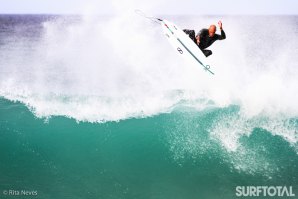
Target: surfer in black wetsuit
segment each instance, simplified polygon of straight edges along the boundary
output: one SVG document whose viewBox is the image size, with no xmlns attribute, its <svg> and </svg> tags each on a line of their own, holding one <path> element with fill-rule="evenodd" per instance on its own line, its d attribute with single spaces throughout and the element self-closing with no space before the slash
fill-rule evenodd
<svg viewBox="0 0 298 199">
<path fill-rule="evenodd" d="M 212 51 L 207 49 L 205 48 L 207 48 L 211 45 L 217 40 L 222 40 L 226 38 L 225 32 L 223 30 L 221 21 L 219 21 L 218 24 L 221 31 L 221 35 L 215 34 L 216 30 L 216 26 L 214 25 L 212 25 L 208 28 L 210 29 L 202 29 L 195 37 L 195 31 L 193 30 L 184 29 L 183 31 L 187 34 L 188 34 L 191 39 L 195 42 L 202 51 L 206 57 L 210 56 L 212 53 Z"/>
</svg>

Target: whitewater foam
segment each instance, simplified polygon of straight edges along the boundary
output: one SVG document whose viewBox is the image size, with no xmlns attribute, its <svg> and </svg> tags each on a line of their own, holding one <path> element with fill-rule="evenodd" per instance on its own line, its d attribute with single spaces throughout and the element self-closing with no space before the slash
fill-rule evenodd
<svg viewBox="0 0 298 199">
<path fill-rule="evenodd" d="M 65 116 L 79 121 L 96 122 L 116 121 L 132 118 L 141 118 L 174 111 L 182 107 L 189 107 L 201 111 L 211 108 L 219 109 L 232 106 L 240 107 L 237 112 L 215 120 L 209 132 L 214 141 L 218 141 L 230 155 L 241 149 L 240 138 L 250 135 L 254 128 L 261 128 L 281 137 L 296 148 L 297 138 L 297 125 L 290 121 L 297 119 L 298 107 L 296 103 L 298 100 L 297 63 L 293 58 L 297 53 L 296 45 L 298 41 L 296 32 L 292 30 L 293 21 L 286 18 L 280 19 L 279 27 L 274 26 L 275 18 L 258 18 L 259 21 L 266 21 L 265 25 L 268 32 L 274 31 L 269 39 L 268 34 L 257 29 L 256 19 L 252 17 L 237 19 L 230 17 L 222 17 L 227 36 L 226 40 L 217 42 L 211 47 L 214 53 L 209 59 L 216 76 L 211 76 L 199 67 L 187 65 L 170 46 L 162 34 L 159 26 L 136 16 L 134 12 L 125 13 L 115 17 L 89 17 L 76 18 L 60 17 L 44 22 L 41 37 L 33 43 L 29 40 L 22 41 L 22 46 L 18 43 L 9 43 L 1 48 L 0 96 L 24 103 L 37 117 L 48 118 L 55 116 Z M 216 21 L 217 17 L 186 18 L 168 17 L 173 20 L 182 28 L 197 27 Z M 182 154 L 202 152 L 202 147 L 195 147 L 199 137 L 191 138 L 192 133 L 186 140 L 191 149 L 181 146 Z M 279 37 L 278 30 L 288 32 L 294 39 L 290 42 Z M 21 48 L 26 44 L 30 45 L 33 49 Z M 247 25 L 243 27 L 242 21 Z"/>
<path fill-rule="evenodd" d="M 234 104 L 241 105 L 243 114 L 252 117 L 265 113 L 269 115 L 283 113 L 292 117 L 297 116 L 298 110 L 296 104 L 297 98 L 297 84 L 295 64 L 289 55 L 294 53 L 295 49 L 284 49 L 280 55 L 262 59 L 248 51 L 251 47 L 249 42 L 245 43 L 248 38 L 258 33 L 246 35 L 231 25 L 237 26 L 238 21 L 226 17 L 226 29 L 228 37 L 226 41 L 215 43 L 214 48 L 215 53 L 210 59 L 211 64 L 215 67 L 216 76 L 212 78 L 198 68 L 186 65 L 170 47 L 164 38 L 158 26 L 137 17 L 132 13 L 123 16 L 97 19 L 88 17 L 75 20 L 61 17 L 44 23 L 42 39 L 36 45 L 26 59 L 22 59 L 22 54 L 20 50 L 10 52 L 10 57 L 20 57 L 12 62 L 11 58 L 6 64 L 4 59 L 1 65 L 6 75 L 2 75 L 1 88 L 2 96 L 19 96 L 24 92 L 28 93 L 17 100 L 23 101 L 26 97 L 39 95 L 74 96 L 95 96 L 114 99 L 126 99 L 128 113 L 133 108 L 135 102 L 148 101 L 157 92 L 156 96 L 163 95 L 174 90 L 192 90 L 193 96 L 187 97 L 200 99 L 205 98 L 212 101 L 219 107 L 224 107 Z M 274 53 L 268 52 L 273 44 L 263 42 L 263 46 L 255 46 L 255 51 L 267 51 L 269 55 Z M 167 99 L 170 103 L 155 109 L 155 114 L 163 112 L 164 108 L 173 106 L 178 101 Z M 76 109 L 67 107 L 64 114 L 62 110 L 59 114 L 74 117 L 71 111 Z M 39 109 L 33 100 L 28 99 L 34 109 Z M 40 112 L 39 116 L 50 116 L 51 110 L 44 113 Z M 144 110 L 140 110 L 134 115 L 143 114 Z M 152 102 L 139 107 L 152 106 Z M 110 111 L 115 113 L 113 106 L 109 106 Z M 95 112 L 90 112 L 90 115 L 100 115 Z M 212 18 L 206 20 L 210 22 L 216 20 Z M 160 99 L 156 103 L 165 104 Z M 127 100 L 134 103 L 127 105 Z M 261 37 L 266 35 L 259 33 Z M 47 104 L 50 110 L 51 104 Z M 88 120 L 88 114 L 84 118 Z M 10 82 L 8 87 L 6 82 Z"/>
</svg>

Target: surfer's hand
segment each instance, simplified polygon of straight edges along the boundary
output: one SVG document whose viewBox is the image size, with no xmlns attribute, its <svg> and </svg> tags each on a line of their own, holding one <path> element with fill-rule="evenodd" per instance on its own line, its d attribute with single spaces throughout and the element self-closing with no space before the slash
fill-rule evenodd
<svg viewBox="0 0 298 199">
<path fill-rule="evenodd" d="M 197 44 L 201 43 L 200 42 L 200 37 L 198 35 L 196 38 Z"/>
<path fill-rule="evenodd" d="M 219 20 L 218 24 L 221 30 L 222 30 L 222 22 L 220 21 Z"/>
</svg>

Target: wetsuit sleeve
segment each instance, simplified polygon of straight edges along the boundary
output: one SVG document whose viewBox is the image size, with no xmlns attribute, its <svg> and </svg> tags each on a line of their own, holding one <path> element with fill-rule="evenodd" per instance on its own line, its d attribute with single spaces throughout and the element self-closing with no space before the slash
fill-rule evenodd
<svg viewBox="0 0 298 199">
<path fill-rule="evenodd" d="M 221 40 L 226 39 L 226 35 L 223 29 L 221 31 L 221 35 L 218 35 L 218 40 Z"/>
</svg>

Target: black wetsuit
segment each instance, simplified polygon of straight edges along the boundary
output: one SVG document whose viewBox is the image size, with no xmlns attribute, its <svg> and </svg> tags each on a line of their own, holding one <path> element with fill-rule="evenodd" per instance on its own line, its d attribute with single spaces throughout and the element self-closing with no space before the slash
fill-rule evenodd
<svg viewBox="0 0 298 199">
<path fill-rule="evenodd" d="M 200 41 L 199 46 L 197 43 L 196 36 L 195 37 L 195 32 L 194 30 L 190 30 L 184 29 L 183 31 L 187 34 L 188 34 L 191 39 L 195 42 L 202 51 L 205 55 L 207 57 L 211 55 L 213 51 L 205 49 L 207 48 L 211 45 L 217 40 L 222 40 L 226 38 L 225 32 L 222 29 L 221 31 L 221 35 L 216 34 L 212 37 L 209 37 L 209 33 L 208 29 L 203 29 L 196 35 L 198 36 L 200 36 Z"/>
</svg>

